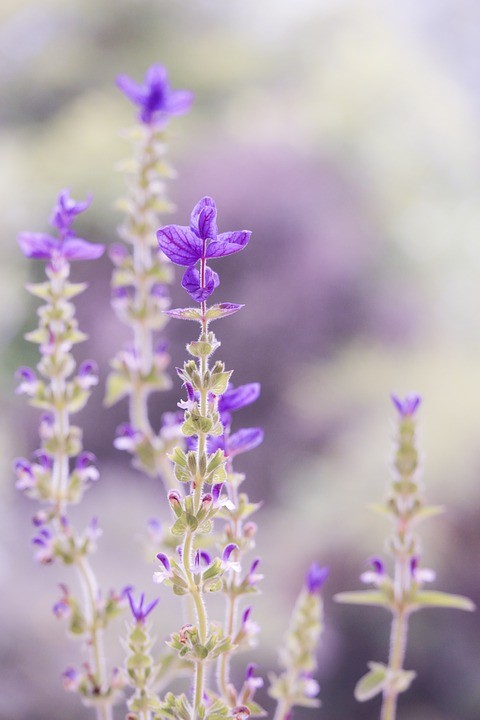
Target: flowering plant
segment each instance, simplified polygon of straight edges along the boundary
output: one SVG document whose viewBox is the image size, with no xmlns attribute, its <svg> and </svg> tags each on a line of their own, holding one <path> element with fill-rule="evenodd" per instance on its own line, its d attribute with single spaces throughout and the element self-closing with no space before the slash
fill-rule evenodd
<svg viewBox="0 0 480 720">
<path fill-rule="evenodd" d="M 58 234 L 22 233 L 18 240 L 25 257 L 46 261 L 46 282 L 27 285 L 29 291 L 45 303 L 39 310 L 39 327 L 26 338 L 39 345 L 38 374 L 28 366 L 18 369 L 19 388 L 41 412 L 40 446 L 32 462 L 22 458 L 16 461 L 17 488 L 43 505 L 33 516 L 35 558 L 42 564 L 61 562 L 76 569 L 81 595 L 62 582 L 60 598 L 53 607 L 55 616 L 68 620 L 69 633 L 82 639 L 87 658 L 80 669 L 68 667 L 63 676 L 65 688 L 79 693 L 85 705 L 93 707 L 98 720 L 113 720 L 116 705 L 126 702 L 128 720 L 241 720 L 268 715 L 256 694 L 265 683 L 255 663 L 245 664 L 242 682 L 236 682 L 231 668 L 238 654 L 256 644 L 259 630 L 250 600 L 260 587 L 259 558 L 253 555 L 258 527 L 252 518 L 261 506 L 242 489 L 245 476 L 234 467 L 236 456 L 255 449 L 264 438 L 260 427 L 234 428 L 234 413 L 258 400 L 261 386 L 256 382 L 235 386 L 222 360 L 212 360 L 221 343 L 212 329 L 213 322 L 233 315 L 244 307 L 234 302 L 208 303 L 221 281 L 211 263 L 246 249 L 252 236 L 249 230 L 218 232 L 216 203 L 206 195 L 192 209 L 189 225 L 161 224 L 162 216 L 173 208 L 166 195 L 166 179 L 175 175 L 165 160 L 167 121 L 189 110 L 192 93 L 171 89 L 165 68 L 154 64 L 141 86 L 122 74 L 117 85 L 139 109 L 138 123 L 131 135 L 135 144 L 134 158 L 122 166 L 127 174 L 127 195 L 119 204 L 126 216 L 119 233 L 125 244 L 112 245 L 112 304 L 118 317 L 131 329 L 131 343 L 116 353 L 106 387 L 105 404 L 109 407 L 124 397 L 129 399 L 128 417 L 118 430 L 115 446 L 132 454 L 136 468 L 163 481 L 170 520 L 166 527 L 152 521 L 149 528 L 155 543 L 156 566 L 153 583 L 170 588 L 179 601 L 179 621 L 160 648 L 151 634 L 151 621 L 161 600 L 144 589 L 139 594 L 127 581 L 120 591 L 102 592 L 91 562 L 101 532 L 95 517 L 81 532 L 74 529 L 68 510 L 99 477 L 94 455 L 83 449 L 81 428 L 71 424 L 71 416 L 83 408 L 98 380 L 96 363 L 90 359 L 76 366 L 73 348 L 87 337 L 79 330 L 72 299 L 86 289 L 86 284 L 70 281 L 70 261 L 98 259 L 105 247 L 78 237 L 72 227 L 76 216 L 88 210 L 91 200 L 76 203 L 66 189 L 59 194 L 50 222 Z M 393 613 L 392 638 L 388 665 L 371 662 L 369 672 L 359 681 L 355 693 L 360 702 L 382 693 L 381 720 L 395 720 L 398 694 L 408 688 L 415 674 L 402 668 L 410 613 L 428 605 L 473 610 L 473 604 L 464 597 L 423 590 L 423 584 L 434 576 L 420 565 L 419 543 L 411 526 L 438 511 L 424 504 L 415 441 L 415 417 L 421 400 L 415 395 L 402 400 L 393 398 L 399 415 L 395 474 L 386 503 L 377 508 L 393 522 L 394 532 L 388 546 L 396 567 L 390 578 L 381 559 L 375 557 L 361 580 L 374 584 L 374 590 L 337 594 L 339 602 L 383 606 Z M 291 720 L 295 706 L 318 708 L 316 646 L 323 627 L 322 589 L 329 571 L 313 562 L 308 571 L 279 652 L 280 673 L 269 673 L 269 695 L 276 701 L 275 720 Z M 161 336 L 170 318 L 198 322 L 198 335 L 186 345 L 189 357 L 177 371 L 185 395 L 174 412 L 165 413 L 159 431 L 152 427 L 147 409 L 150 394 L 172 387 L 165 337 Z M 106 658 L 103 633 L 115 617 L 130 610 L 126 637 L 122 639 L 126 652 L 124 667 L 112 667 Z M 174 280 L 174 264 L 184 268 L 181 284 L 195 305 L 171 309 L 168 287 Z M 212 595 L 222 599 L 214 605 L 220 617 L 210 611 Z M 184 687 L 169 682 L 187 677 Z"/>
</svg>

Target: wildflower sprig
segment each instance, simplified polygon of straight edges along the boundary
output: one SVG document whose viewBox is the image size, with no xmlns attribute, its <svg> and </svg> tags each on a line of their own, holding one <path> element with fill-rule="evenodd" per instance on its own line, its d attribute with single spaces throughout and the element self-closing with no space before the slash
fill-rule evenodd
<svg viewBox="0 0 480 720">
<path fill-rule="evenodd" d="M 284 642 L 280 650 L 280 664 L 285 670 L 278 676 L 271 672 L 269 694 L 278 701 L 274 720 L 291 720 L 294 705 L 312 708 L 318 707 L 320 703 L 317 697 L 320 687 L 312 675 L 316 668 L 316 648 L 323 629 L 323 603 L 320 593 L 329 571 L 315 563 L 310 567 L 305 580 L 305 585 L 298 597 Z"/>
<path fill-rule="evenodd" d="M 157 232 L 160 249 L 173 262 L 187 267 L 182 285 L 201 306 L 167 311 L 171 316 L 199 321 L 200 334 L 197 340 L 188 344 L 187 349 L 192 359 L 177 370 L 186 391 L 186 399 L 179 403 L 184 412 L 182 430 L 187 442 L 187 448 L 178 447 L 171 453 L 175 478 L 185 490 L 173 489 L 167 494 L 174 521 L 169 531 L 179 542 L 177 553 L 158 552 L 159 568 L 153 577 L 156 582 L 170 585 L 176 595 L 190 597 L 195 611 L 191 621 L 172 634 L 167 644 L 177 653 L 179 659 L 189 662 L 194 672 L 194 689 L 192 699 L 167 693 L 158 711 L 153 705 L 154 718 L 219 719 L 229 717 L 246 717 L 252 713 L 247 704 L 238 705 L 240 695 L 245 702 L 252 700 L 255 683 L 250 675 L 239 696 L 228 679 L 228 663 L 221 660 L 248 639 L 255 629 L 250 620 L 251 608 L 245 609 L 238 627 L 236 619 L 237 599 L 244 593 L 250 592 L 260 577 L 255 571 L 258 561 L 244 577 L 241 571 L 240 558 L 250 545 L 254 530 L 253 526 L 241 528 L 241 523 L 257 508 L 243 495 L 241 501 L 236 491 L 242 478 L 233 472 L 231 462 L 234 454 L 255 447 L 263 438 L 260 428 L 250 429 L 247 436 L 240 434 L 230 436 L 231 412 L 256 399 L 260 388 L 256 385 L 234 389 L 229 385 L 231 374 L 220 360 L 211 364 L 211 358 L 220 345 L 210 327 L 210 322 L 240 309 L 239 305 L 223 304 L 207 307 L 206 301 L 220 282 L 218 276 L 208 265 L 208 259 L 222 257 L 245 247 L 250 237 L 249 231 L 217 234 L 215 202 L 206 196 L 193 209 L 190 227 L 166 226 Z M 224 590 L 230 603 L 225 625 L 208 620 L 206 595 Z M 216 538 L 216 556 L 204 548 L 212 536 L 215 518 L 224 520 L 226 531 Z M 214 660 L 220 665 L 218 693 L 209 688 L 207 672 Z M 233 580 L 237 573 L 242 579 Z M 235 439 L 230 447 L 229 438 Z"/>
<path fill-rule="evenodd" d="M 70 261 L 95 259 L 102 255 L 104 247 L 77 237 L 72 227 L 75 217 L 87 209 L 90 201 L 76 203 L 65 189 L 60 194 L 49 221 L 57 234 L 24 232 L 19 237 L 20 248 L 27 257 L 46 260 L 46 282 L 27 285 L 28 291 L 45 302 L 38 310 L 39 324 L 37 329 L 27 334 L 27 339 L 39 345 L 41 358 L 37 366 L 38 376 L 34 369 L 23 367 L 18 370 L 19 390 L 30 398 L 30 403 L 43 411 L 40 422 L 41 448 L 34 453 L 33 463 L 23 458 L 16 461 L 17 487 L 28 496 L 41 502 L 43 507 L 32 518 L 37 533 L 32 541 L 36 560 L 44 565 L 59 560 L 76 568 L 83 596 L 78 600 L 65 584 L 61 584 L 61 596 L 53 609 L 55 616 L 67 619 L 70 634 L 83 639 L 89 656 L 81 671 L 70 668 L 63 674 L 66 689 L 79 692 L 85 703 L 94 706 L 99 720 L 111 720 L 112 706 L 121 684 L 116 670 L 108 676 L 104 653 L 103 631 L 110 620 L 117 615 L 126 599 L 124 593 L 102 596 L 89 557 L 95 550 L 101 531 L 95 517 L 83 532 L 75 531 L 68 517 L 69 504 L 80 502 L 84 493 L 98 478 L 94 455 L 82 449 L 82 430 L 71 423 L 70 416 L 83 408 L 98 381 L 96 364 L 92 361 L 83 362 L 77 369 L 72 347 L 87 338 L 79 329 L 71 299 L 85 290 L 86 284 L 69 282 Z"/>
<path fill-rule="evenodd" d="M 112 304 L 118 317 L 132 329 L 132 343 L 116 355 L 112 362 L 112 371 L 108 378 L 105 402 L 109 407 L 124 397 L 129 396 L 129 421 L 119 428 L 116 446 L 131 453 L 138 468 L 153 476 L 161 475 L 168 486 L 172 486 L 171 467 L 166 457 L 178 441 L 178 434 L 174 433 L 168 423 L 156 434 L 150 425 L 148 410 L 148 398 L 152 392 L 166 390 L 171 387 L 171 379 L 167 372 L 169 360 L 166 343 L 158 337 L 169 319 L 164 312 L 170 305 L 168 286 L 173 280 L 171 262 L 158 248 L 154 235 L 162 215 L 174 209 L 166 194 L 166 180 L 176 175 L 165 158 L 167 150 L 165 128 L 170 117 L 188 112 L 193 98 L 189 91 L 171 90 L 165 68 L 154 64 L 147 72 L 143 85 L 138 85 L 126 75 L 117 77 L 117 85 L 132 102 L 140 108 L 139 122 L 130 134 L 135 146 L 134 157 L 120 166 L 128 179 L 128 194 L 118 205 L 125 213 L 125 219 L 119 231 L 121 237 L 127 244 L 115 244 L 110 247 L 110 256 L 115 266 L 112 278 Z"/>
<path fill-rule="evenodd" d="M 389 575 L 383 559 L 375 557 L 370 559 L 371 569 L 362 574 L 361 581 L 373 585 L 373 590 L 339 593 L 335 599 L 341 603 L 381 606 L 393 613 L 388 664 L 373 662 L 369 663 L 369 671 L 356 685 L 355 696 L 358 701 L 365 701 L 382 693 L 381 720 L 395 720 L 398 695 L 409 688 L 416 675 L 414 671 L 404 669 L 409 619 L 413 612 L 426 607 L 434 607 L 473 610 L 475 605 L 466 597 L 424 589 L 424 584 L 434 580 L 434 571 L 420 566 L 421 549 L 419 539 L 413 528 L 421 521 L 438 514 L 443 508 L 426 505 L 423 495 L 423 487 L 419 472 L 419 460 L 415 434 L 417 412 L 420 405 L 420 397 L 412 394 L 403 399 L 392 397 L 398 416 L 398 425 L 393 464 L 393 475 L 386 501 L 374 508 L 389 519 L 393 525 L 393 532 L 387 543 L 387 549 L 394 562 L 393 574 Z"/>
</svg>

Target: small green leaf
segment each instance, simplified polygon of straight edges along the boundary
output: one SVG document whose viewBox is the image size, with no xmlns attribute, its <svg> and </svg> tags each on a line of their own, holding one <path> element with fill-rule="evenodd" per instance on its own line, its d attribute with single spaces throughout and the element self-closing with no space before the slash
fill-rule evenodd
<svg viewBox="0 0 480 720">
<path fill-rule="evenodd" d="M 387 674 L 388 668 L 384 665 L 380 663 L 371 662 L 367 664 L 370 669 L 357 683 L 354 690 L 355 699 L 359 702 L 365 702 L 382 692 L 387 682 Z"/>
<path fill-rule="evenodd" d="M 333 599 L 337 602 L 348 604 L 365 605 L 379 606 L 388 608 L 390 606 L 390 602 L 384 594 L 378 591 L 353 591 L 351 592 L 342 592 L 335 595 Z"/>
<path fill-rule="evenodd" d="M 202 317 L 201 310 L 197 308 L 175 308 L 164 312 L 169 316 L 177 319 L 192 320 L 202 322 Z"/>
<path fill-rule="evenodd" d="M 206 316 L 207 320 L 211 321 L 220 318 L 228 316 L 235 313 L 239 310 L 245 306 L 231 303 L 222 303 L 211 306 L 207 311 Z"/>
<path fill-rule="evenodd" d="M 433 607 L 457 609 L 467 611 L 471 611 L 475 610 L 475 604 L 469 599 L 463 596 L 437 591 L 420 591 L 413 597 L 413 602 L 420 607 Z"/>
<path fill-rule="evenodd" d="M 428 506 L 422 507 L 415 511 L 413 515 L 413 521 L 417 522 L 422 520 L 431 518 L 443 513 L 446 509 L 442 506 L 438 505 L 439 506 Z"/>
</svg>

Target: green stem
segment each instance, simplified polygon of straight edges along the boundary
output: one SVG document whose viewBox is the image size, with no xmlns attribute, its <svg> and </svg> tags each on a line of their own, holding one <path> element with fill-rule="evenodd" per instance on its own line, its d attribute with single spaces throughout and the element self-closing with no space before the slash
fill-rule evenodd
<svg viewBox="0 0 480 720">
<path fill-rule="evenodd" d="M 85 602 L 85 617 L 90 630 L 89 646 L 90 656 L 93 671 L 102 693 L 105 693 L 108 689 L 108 684 L 106 674 L 106 667 L 103 634 L 103 629 L 99 627 L 96 606 L 96 602 L 98 595 L 98 588 L 95 576 L 88 559 L 84 556 L 78 556 L 76 562 L 76 567 L 83 590 Z M 98 720 L 112 720 L 112 703 L 106 699 L 102 704 L 96 707 L 97 715 Z"/>
<path fill-rule="evenodd" d="M 389 664 L 389 671 L 393 673 L 402 670 L 405 654 L 408 629 L 408 613 L 404 609 L 395 614 L 392 624 L 390 649 Z M 396 714 L 398 691 L 390 685 L 384 692 L 381 713 L 381 720 L 396 720 Z"/>
</svg>

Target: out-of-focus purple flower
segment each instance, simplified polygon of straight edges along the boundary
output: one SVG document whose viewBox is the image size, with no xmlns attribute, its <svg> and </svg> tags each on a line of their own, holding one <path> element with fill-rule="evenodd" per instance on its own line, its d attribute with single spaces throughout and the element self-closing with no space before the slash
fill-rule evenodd
<svg viewBox="0 0 480 720">
<path fill-rule="evenodd" d="M 36 465 L 37 469 L 40 469 L 48 472 L 52 470 L 53 466 L 53 459 L 44 449 L 39 449 L 32 454 L 36 461 Z"/>
<path fill-rule="evenodd" d="M 112 243 L 108 248 L 108 255 L 110 259 L 117 267 L 121 267 L 131 257 L 126 247 L 120 243 Z"/>
<path fill-rule="evenodd" d="M 264 686 L 264 680 L 260 677 L 256 677 L 255 673 L 258 667 L 256 663 L 251 663 L 247 666 L 245 678 L 245 683 L 248 687 L 252 696 L 256 690 Z"/>
<path fill-rule="evenodd" d="M 257 572 L 260 562 L 260 558 L 255 558 L 252 562 L 249 572 L 247 577 L 249 585 L 254 586 L 264 578 L 263 574 Z"/>
<path fill-rule="evenodd" d="M 241 621 L 242 629 L 252 644 L 254 643 L 256 637 L 260 631 L 260 626 L 256 622 L 251 619 L 252 609 L 251 605 L 242 612 Z"/>
<path fill-rule="evenodd" d="M 134 452 L 137 446 L 143 439 L 143 433 L 137 430 L 129 423 L 124 423 L 116 428 L 116 437 L 113 444 L 118 450 L 125 450 L 129 452 Z"/>
<path fill-rule="evenodd" d="M 157 598 L 152 601 L 145 607 L 145 595 L 143 592 L 138 603 L 136 605 L 131 591 L 128 591 L 127 594 L 132 614 L 137 623 L 144 623 L 147 617 L 153 610 L 159 602 L 159 598 Z"/>
<path fill-rule="evenodd" d="M 20 381 L 16 391 L 17 394 L 26 394 L 30 396 L 33 396 L 38 388 L 39 382 L 35 373 L 31 368 L 23 366 L 18 368 L 15 374 L 15 378 Z"/>
<path fill-rule="evenodd" d="M 93 360 L 87 360 L 82 362 L 78 370 L 78 381 L 81 387 L 87 390 L 94 386 L 98 384 L 98 364 Z"/>
<path fill-rule="evenodd" d="M 40 531 L 32 540 L 32 544 L 34 545 L 35 549 L 34 557 L 36 561 L 42 564 L 49 564 L 53 562 L 54 558 L 54 540 L 52 532 L 47 528 L 43 527 Z"/>
<path fill-rule="evenodd" d="M 169 225 L 158 230 L 157 237 L 160 249 L 171 261 L 179 265 L 188 266 L 181 283 L 194 300 L 202 302 L 210 296 L 219 283 L 218 275 L 206 267 L 204 277 L 194 267 L 198 261 L 226 256 L 241 250 L 247 245 L 251 235 L 251 231 L 235 231 L 218 234 L 216 221 L 217 213 L 216 206 L 212 198 L 204 197 L 197 204 L 191 214 L 190 226 Z"/>
<path fill-rule="evenodd" d="M 416 412 L 421 402 L 421 396 L 413 393 L 409 393 L 404 399 L 402 399 L 392 393 L 391 397 L 392 401 L 399 413 L 402 418 L 412 417 Z"/>
<path fill-rule="evenodd" d="M 72 667 L 68 667 L 62 674 L 63 685 L 65 690 L 69 692 L 76 692 L 79 688 L 82 677 L 76 669 Z"/>
<path fill-rule="evenodd" d="M 302 683 L 302 690 L 304 695 L 308 698 L 316 698 L 320 690 L 320 686 L 318 682 L 312 677 L 311 673 L 305 672 L 300 675 L 300 679 Z"/>
<path fill-rule="evenodd" d="M 147 125 L 162 124 L 166 122 L 170 116 L 185 114 L 190 108 L 193 101 L 193 93 L 183 90 L 172 90 L 169 83 L 166 68 L 155 63 L 147 71 L 142 85 L 136 83 L 127 75 L 123 74 L 118 76 L 116 82 L 121 91 L 136 105 L 140 107 L 139 119 Z"/>
<path fill-rule="evenodd" d="M 79 204 L 70 198 L 68 190 L 63 190 L 58 197 L 51 219 L 51 224 L 59 231 L 60 237 L 54 237 L 45 233 L 24 232 L 19 234 L 18 241 L 21 249 L 26 258 L 48 260 L 54 263 L 62 259 L 69 261 L 97 259 L 103 254 L 105 247 L 101 244 L 94 244 L 76 236 L 71 228 L 75 216 L 86 209 L 90 205 L 91 199 Z"/>
<path fill-rule="evenodd" d="M 17 458 L 14 462 L 14 470 L 17 477 L 16 488 L 22 491 L 31 489 L 36 486 L 37 480 L 33 472 L 31 463 L 26 458 Z"/>
<path fill-rule="evenodd" d="M 420 585 L 426 582 L 433 582 L 436 577 L 435 571 L 429 568 L 419 568 L 419 558 L 416 556 L 412 556 L 410 563 L 410 569 L 411 575 L 413 580 Z"/>
<path fill-rule="evenodd" d="M 99 479 L 99 472 L 97 468 L 94 464 L 97 459 L 93 453 L 88 451 L 84 451 L 76 458 L 75 469 L 77 473 L 85 483 L 94 482 Z"/>
<path fill-rule="evenodd" d="M 147 531 L 149 539 L 152 543 L 158 544 L 162 541 L 163 537 L 163 527 L 161 521 L 157 518 L 150 518 L 147 523 Z"/>
<path fill-rule="evenodd" d="M 381 558 L 374 556 L 369 558 L 367 562 L 373 568 L 366 571 L 361 574 L 360 577 L 361 582 L 368 584 L 373 584 L 379 586 L 384 580 L 386 576 L 385 565 Z"/>
<path fill-rule="evenodd" d="M 92 196 L 90 196 L 84 201 L 77 202 L 71 197 L 69 189 L 65 189 L 60 192 L 50 218 L 50 225 L 58 230 L 62 236 L 72 235 L 71 226 L 76 216 L 88 209 L 92 202 Z"/>
<path fill-rule="evenodd" d="M 312 563 L 306 576 L 305 581 L 305 587 L 310 594 L 318 594 L 323 586 L 329 574 L 329 568 L 325 567 L 321 567 L 316 563 Z"/>
<path fill-rule="evenodd" d="M 70 593 L 68 588 L 65 584 L 61 583 L 59 586 L 62 592 L 62 595 L 58 602 L 54 604 L 52 610 L 55 616 L 60 619 L 67 617 L 71 614 L 71 610 Z"/>
</svg>

